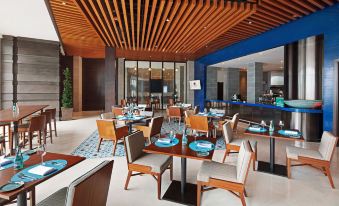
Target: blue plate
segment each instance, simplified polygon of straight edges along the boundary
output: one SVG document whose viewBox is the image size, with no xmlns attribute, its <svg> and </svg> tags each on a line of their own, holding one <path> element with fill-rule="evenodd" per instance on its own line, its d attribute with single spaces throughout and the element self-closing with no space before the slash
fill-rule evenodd
<svg viewBox="0 0 339 206">
<path fill-rule="evenodd" d="M 173 138 L 171 143 L 158 142 L 157 140 L 155 143 L 155 145 L 159 147 L 171 147 L 177 145 L 179 143 L 179 139 L 175 138 Z M 168 138 L 167 136 L 166 138 Z"/>
<path fill-rule="evenodd" d="M 267 131 L 267 129 L 262 127 L 251 126 L 246 130 L 253 132 L 255 132 L 262 133 Z M 258 129 L 259 128 L 261 129 Z"/>
<path fill-rule="evenodd" d="M 302 135 L 301 134 L 299 131 L 298 134 L 293 135 L 295 134 L 287 134 L 284 132 L 288 131 L 292 131 L 290 130 L 279 130 L 278 133 L 284 136 L 290 137 L 293 138 L 298 138 Z"/>
<path fill-rule="evenodd" d="M 6 184 L 1 186 L 0 188 L 0 192 L 8 192 L 21 188 L 23 185 L 24 187 L 24 182 L 10 182 Z"/>
<path fill-rule="evenodd" d="M 189 144 L 190 149 L 194 150 L 192 151 L 201 152 L 208 152 L 212 150 L 214 150 L 215 146 L 214 144 L 208 141 L 204 140 L 196 140 L 198 141 L 194 141 Z M 199 148 L 198 143 L 210 144 L 213 146 L 210 148 L 200 147 Z"/>
</svg>

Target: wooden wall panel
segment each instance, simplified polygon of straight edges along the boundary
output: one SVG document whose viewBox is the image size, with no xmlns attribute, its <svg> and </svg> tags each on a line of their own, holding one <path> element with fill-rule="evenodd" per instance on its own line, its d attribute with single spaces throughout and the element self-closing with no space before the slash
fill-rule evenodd
<svg viewBox="0 0 339 206">
<path fill-rule="evenodd" d="M 105 59 L 90 59 L 84 58 L 82 62 L 83 68 L 83 81 L 82 88 L 83 92 L 82 101 L 83 107 L 83 111 L 93 111 L 104 110 L 105 108 Z"/>
</svg>

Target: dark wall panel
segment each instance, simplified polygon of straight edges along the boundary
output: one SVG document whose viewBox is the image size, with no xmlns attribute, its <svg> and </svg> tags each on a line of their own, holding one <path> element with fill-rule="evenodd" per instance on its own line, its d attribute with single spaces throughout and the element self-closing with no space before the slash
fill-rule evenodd
<svg viewBox="0 0 339 206">
<path fill-rule="evenodd" d="M 104 110 L 105 106 L 105 59 L 89 59 L 85 58 L 82 60 L 83 66 L 83 87 L 82 85 L 83 93 L 82 91 L 83 97 L 83 111 L 87 111 Z"/>
</svg>

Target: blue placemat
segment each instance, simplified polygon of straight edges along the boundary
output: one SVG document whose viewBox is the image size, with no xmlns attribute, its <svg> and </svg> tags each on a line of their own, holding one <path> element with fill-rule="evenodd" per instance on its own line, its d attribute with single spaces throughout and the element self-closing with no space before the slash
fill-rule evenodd
<svg viewBox="0 0 339 206">
<path fill-rule="evenodd" d="M 18 182 L 22 181 L 25 182 L 29 182 L 36 180 L 41 179 L 45 177 L 49 176 L 57 172 L 62 169 L 67 165 L 67 161 L 65 160 L 60 159 L 56 160 L 45 161 L 43 166 L 52 167 L 56 169 L 56 170 L 44 176 L 33 174 L 27 171 L 41 164 L 33 165 L 29 167 L 24 169 L 18 173 L 14 175 L 11 179 L 12 182 Z M 23 174 L 29 176 L 29 177 L 25 178 L 21 178 L 19 174 Z M 32 178 L 36 178 L 34 180 Z M 31 178 L 29 178 L 30 176 Z"/>
<path fill-rule="evenodd" d="M 0 166 L 0 171 L 3 170 L 13 167 L 14 163 L 13 161 L 12 163 L 10 163 L 1 167 Z M 30 157 L 29 155 L 23 155 L 23 160 L 24 162 L 28 160 Z M 6 157 L 6 159 L 12 159 L 14 162 L 15 156 L 10 156 L 12 157 Z"/>
<path fill-rule="evenodd" d="M 155 145 L 159 147 L 171 147 L 177 145 L 179 143 L 179 139 L 175 138 L 173 138 L 171 143 L 158 142 L 157 140 L 155 143 Z"/>
<path fill-rule="evenodd" d="M 252 132 L 256 132 L 260 133 L 268 131 L 267 130 L 267 129 L 263 127 L 256 127 L 251 126 L 251 128 L 250 126 L 247 130 Z M 259 128 L 261 129 L 259 130 L 258 128 Z"/>
<path fill-rule="evenodd" d="M 195 141 L 190 143 L 189 145 L 190 149 L 191 149 L 197 152 L 207 152 L 213 150 L 214 150 L 215 146 L 214 144 L 208 141 L 204 140 L 197 140 Z M 198 143 L 211 144 L 212 144 L 212 147 L 210 148 L 200 147 L 199 148 Z"/>
<path fill-rule="evenodd" d="M 302 135 L 301 134 L 299 131 L 297 134 L 286 134 L 286 131 L 289 131 L 287 130 L 279 130 L 278 133 L 284 136 L 290 137 L 293 138 L 298 138 Z"/>
</svg>

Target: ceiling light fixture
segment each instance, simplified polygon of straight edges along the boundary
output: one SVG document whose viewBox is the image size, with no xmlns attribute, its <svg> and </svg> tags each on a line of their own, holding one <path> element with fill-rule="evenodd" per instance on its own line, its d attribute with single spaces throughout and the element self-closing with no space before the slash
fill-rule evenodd
<svg viewBox="0 0 339 206">
<path fill-rule="evenodd" d="M 65 3 L 63 0 L 62 5 L 66 5 L 66 1 Z"/>
<path fill-rule="evenodd" d="M 167 17 L 166 22 L 169 22 L 171 20 L 168 18 Z"/>
<path fill-rule="evenodd" d="M 248 24 L 252 24 L 254 22 L 250 21 L 249 20 Z"/>
</svg>

